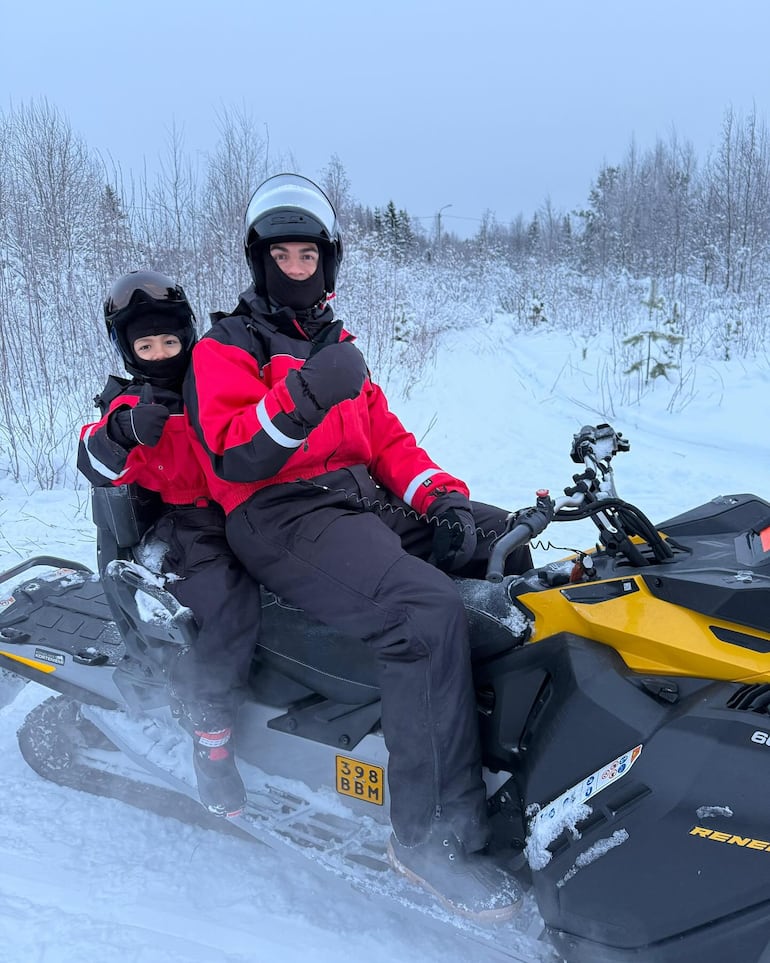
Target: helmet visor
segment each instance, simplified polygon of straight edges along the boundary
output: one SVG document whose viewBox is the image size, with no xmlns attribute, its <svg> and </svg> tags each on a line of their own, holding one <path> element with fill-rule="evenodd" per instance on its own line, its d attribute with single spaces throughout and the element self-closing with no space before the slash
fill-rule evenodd
<svg viewBox="0 0 770 963">
<path fill-rule="evenodd" d="M 187 304 L 186 297 L 182 288 L 165 275 L 150 271 L 137 271 L 123 276 L 116 280 L 111 287 L 104 305 L 104 313 L 107 318 L 132 304 L 142 302 L 157 302 L 163 304 Z"/>
<path fill-rule="evenodd" d="M 250 232 L 255 231 L 258 237 L 264 238 L 299 235 L 320 236 L 330 239 L 336 234 L 336 215 L 331 203 L 322 190 L 311 181 L 297 174 L 285 173 L 273 176 L 260 185 L 251 197 L 245 216 L 245 236 L 248 244 Z"/>
</svg>

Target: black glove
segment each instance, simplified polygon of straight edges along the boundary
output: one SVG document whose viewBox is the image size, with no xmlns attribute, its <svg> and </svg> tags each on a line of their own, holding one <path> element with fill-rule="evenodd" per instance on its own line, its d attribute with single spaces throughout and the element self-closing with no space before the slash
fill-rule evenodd
<svg viewBox="0 0 770 963">
<path fill-rule="evenodd" d="M 437 567 L 447 572 L 456 571 L 468 563 L 474 555 L 477 543 L 475 523 L 470 503 L 460 492 L 448 492 L 438 496 L 427 511 L 431 524 L 436 526 L 429 561 Z"/>
<path fill-rule="evenodd" d="M 163 405 L 151 403 L 140 402 L 132 408 L 123 408 L 113 413 L 108 422 L 108 431 L 115 441 L 127 448 L 133 448 L 137 444 L 153 447 L 159 442 L 166 423 L 170 415 L 169 409 Z"/>
<path fill-rule="evenodd" d="M 289 373 L 286 379 L 286 385 L 295 404 L 296 412 L 305 424 L 312 428 L 319 425 L 329 410 L 336 404 L 358 396 L 368 375 L 366 364 L 361 352 L 350 341 L 325 346 L 305 362 L 302 367 Z"/>
</svg>

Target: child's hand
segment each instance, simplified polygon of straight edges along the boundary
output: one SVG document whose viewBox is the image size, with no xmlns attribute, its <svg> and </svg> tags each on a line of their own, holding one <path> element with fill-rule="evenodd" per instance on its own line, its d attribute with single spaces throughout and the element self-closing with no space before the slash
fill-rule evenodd
<svg viewBox="0 0 770 963">
<path fill-rule="evenodd" d="M 151 403 L 144 403 L 140 401 L 135 407 L 117 411 L 110 417 L 110 427 L 115 440 L 127 447 L 134 447 L 137 443 L 144 446 L 153 447 L 159 442 L 170 413 L 169 409 L 163 405 Z"/>
</svg>

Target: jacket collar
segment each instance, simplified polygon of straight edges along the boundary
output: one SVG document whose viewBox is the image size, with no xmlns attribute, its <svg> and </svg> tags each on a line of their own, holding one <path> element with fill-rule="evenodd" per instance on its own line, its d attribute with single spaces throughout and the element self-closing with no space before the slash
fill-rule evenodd
<svg viewBox="0 0 770 963">
<path fill-rule="evenodd" d="M 314 333 L 334 321 L 334 312 L 331 306 L 327 304 L 321 309 L 315 308 L 304 311 L 296 311 L 291 308 L 281 308 L 273 310 L 265 298 L 257 294 L 253 284 L 240 294 L 238 304 L 230 316 L 239 315 L 247 315 L 274 331 L 311 340 L 311 331 Z M 229 315 L 212 315 L 212 320 Z M 306 331 L 304 325 L 311 330 Z"/>
</svg>

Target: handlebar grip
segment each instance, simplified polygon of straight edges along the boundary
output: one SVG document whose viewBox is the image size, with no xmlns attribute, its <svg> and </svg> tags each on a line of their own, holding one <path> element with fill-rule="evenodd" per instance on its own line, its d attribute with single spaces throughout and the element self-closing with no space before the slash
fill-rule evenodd
<svg viewBox="0 0 770 963">
<path fill-rule="evenodd" d="M 532 537 L 532 529 L 527 524 L 518 524 L 509 532 L 500 537 L 491 547 L 485 580 L 495 583 L 502 582 L 504 575 L 504 569 L 507 558 L 515 549 L 524 544 Z"/>
</svg>

